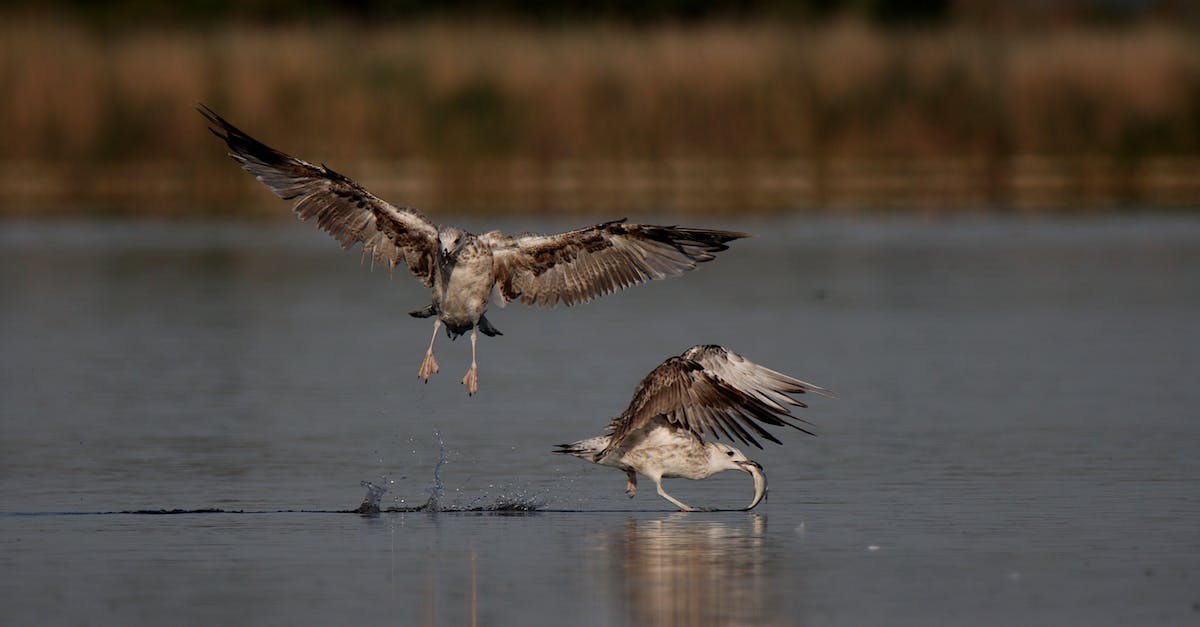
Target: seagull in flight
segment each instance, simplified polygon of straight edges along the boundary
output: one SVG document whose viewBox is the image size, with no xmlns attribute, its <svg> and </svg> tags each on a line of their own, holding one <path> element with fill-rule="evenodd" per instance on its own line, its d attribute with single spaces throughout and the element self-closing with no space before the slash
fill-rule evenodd
<svg viewBox="0 0 1200 627">
<path fill-rule="evenodd" d="M 316 225 L 337 239 L 344 249 L 362 243 L 363 253 L 394 270 L 401 263 L 432 292 L 432 303 L 409 314 L 417 318 L 435 317 L 433 336 L 417 375 L 426 381 L 440 369 L 432 351 L 439 329 L 444 325 L 451 340 L 471 331 L 472 363 L 462 382 L 472 396 L 478 389 L 476 346 L 479 331 L 489 336 L 502 335 L 484 315 L 494 293 L 502 306 L 515 299 L 532 306 L 553 307 L 560 303 L 571 307 L 635 284 L 682 274 L 728 248 L 727 243 L 749 235 L 730 231 L 626 223 L 625 219 L 605 222 L 561 234 L 547 235 L 529 233 L 511 236 L 495 231 L 477 235 L 453 226 L 438 226 L 414 208 L 393 205 L 376 197 L 353 180 L 324 165 L 312 164 L 271 148 L 240 130 L 202 103 L 197 108 L 210 124 L 210 131 L 227 144 L 232 158 L 280 197 L 294 202 L 293 209 L 301 220 L 315 219 Z"/>
<path fill-rule="evenodd" d="M 692 507 L 667 494 L 662 485 L 663 477 L 701 480 L 725 470 L 739 470 L 754 476 L 755 498 L 744 510 L 753 509 L 766 495 L 766 479 L 761 465 L 732 446 L 706 438 L 737 440 L 762 449 L 755 436 L 782 443 L 760 425 L 788 426 L 813 436 L 806 421 L 793 415 L 788 406 L 808 407 L 789 395 L 809 393 L 832 398 L 830 391 L 759 365 L 720 345 L 699 345 L 663 362 L 640 382 L 628 407 L 607 426 L 612 433 L 558 446 L 555 451 L 625 471 L 628 481 L 626 492 L 630 498 L 636 496 L 638 472 L 655 482 L 658 494 L 684 511 L 706 511 Z"/>
</svg>

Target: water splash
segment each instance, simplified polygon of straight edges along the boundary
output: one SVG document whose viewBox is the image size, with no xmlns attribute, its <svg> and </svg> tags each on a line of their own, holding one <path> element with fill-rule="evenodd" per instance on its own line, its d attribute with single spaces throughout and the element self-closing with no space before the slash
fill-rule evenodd
<svg viewBox="0 0 1200 627">
<path fill-rule="evenodd" d="M 454 488 L 453 492 L 457 495 L 453 502 L 446 502 L 447 488 L 442 475 L 443 468 L 449 461 L 449 452 L 439 430 L 433 432 L 438 444 L 438 458 L 433 469 L 433 483 L 424 490 L 428 495 L 424 503 L 419 505 L 405 505 L 405 499 L 399 495 L 393 496 L 393 506 L 380 508 L 380 501 L 388 489 L 365 480 L 360 483 L 369 490 L 363 502 L 355 512 L 366 514 L 428 512 L 483 512 L 514 513 L 533 512 L 545 507 L 550 488 L 532 491 L 527 488 L 500 487 L 498 495 L 494 497 L 487 492 L 473 497 L 466 504 L 462 503 L 465 487 Z M 383 476 L 383 483 L 391 485 L 395 481 Z"/>
<path fill-rule="evenodd" d="M 483 507 L 480 511 L 505 512 L 530 512 L 539 510 L 546 505 L 545 497 L 549 491 L 543 490 L 533 494 L 520 493 L 513 495 L 500 495 L 491 505 Z"/>
<path fill-rule="evenodd" d="M 439 431 L 435 430 L 434 434 L 437 439 L 439 447 L 439 458 L 434 468 L 434 484 L 426 490 L 429 494 L 429 498 L 424 505 L 417 509 L 428 511 L 439 511 L 439 501 L 444 496 L 445 490 L 443 482 L 441 478 L 441 470 L 447 461 L 446 448 Z"/>
<path fill-rule="evenodd" d="M 383 496 L 388 490 L 381 486 L 376 485 L 369 481 L 360 481 L 360 485 L 367 489 L 367 493 L 364 498 L 364 500 L 354 512 L 365 515 L 377 515 L 381 512 L 380 503 Z"/>
</svg>

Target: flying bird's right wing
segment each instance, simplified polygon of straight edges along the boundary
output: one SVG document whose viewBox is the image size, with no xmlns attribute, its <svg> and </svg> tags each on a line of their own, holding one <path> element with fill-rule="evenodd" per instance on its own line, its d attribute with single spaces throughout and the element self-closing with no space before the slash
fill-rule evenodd
<svg viewBox="0 0 1200 627">
<path fill-rule="evenodd" d="M 609 425 L 613 432 L 608 447 L 601 457 L 631 434 L 647 426 L 659 416 L 701 438 L 707 433 L 717 439 L 724 437 L 762 448 L 754 436 L 781 443 L 761 425 L 791 427 L 812 435 L 785 405 L 804 406 L 786 394 L 809 391 L 829 395 L 825 390 L 761 367 L 719 346 L 697 346 L 679 356 L 666 360 L 645 377 L 639 385 L 628 408 Z"/>
<path fill-rule="evenodd" d="M 511 237 L 495 232 L 485 234 L 482 239 L 492 247 L 496 270 L 496 289 L 503 303 L 518 299 L 529 305 L 552 307 L 560 302 L 568 306 L 582 303 L 631 285 L 680 274 L 714 258 L 714 253 L 726 250 L 730 241 L 749 236 L 738 232 L 653 225 L 631 224 L 619 219 L 556 235 L 527 234 Z"/>
<path fill-rule="evenodd" d="M 439 229 L 415 209 L 396 207 L 374 196 L 356 182 L 323 165 L 317 166 L 278 151 L 254 139 L 202 104 L 196 108 L 211 123 L 210 130 L 227 144 L 232 158 L 284 200 L 296 200 L 293 209 L 302 221 L 315 217 L 318 226 L 336 238 L 344 249 L 362 242 L 364 252 L 393 269 L 402 262 L 427 286 L 432 286 Z"/>
</svg>

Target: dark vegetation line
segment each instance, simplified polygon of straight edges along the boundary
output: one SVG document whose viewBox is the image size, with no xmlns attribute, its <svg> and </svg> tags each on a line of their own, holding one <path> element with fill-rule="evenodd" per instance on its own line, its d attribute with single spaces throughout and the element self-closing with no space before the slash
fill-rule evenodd
<svg viewBox="0 0 1200 627">
<path fill-rule="evenodd" d="M 342 12 L 331 2 L 71 2 L 9 2 L 0 14 L 0 131 L 0 213 L 108 212 L 162 215 L 285 214 L 274 199 L 237 173 L 210 140 L 193 108 L 201 100 L 266 142 L 350 175 L 384 198 L 438 212 L 784 211 L 871 208 L 1101 208 L 1127 206 L 1194 207 L 1200 202 L 1200 14 L 1187 3 L 1131 2 L 796 2 L 608 2 L 549 5 L 512 1 L 485 12 L 477 2 L 427 3 L 365 0 Z"/>
</svg>

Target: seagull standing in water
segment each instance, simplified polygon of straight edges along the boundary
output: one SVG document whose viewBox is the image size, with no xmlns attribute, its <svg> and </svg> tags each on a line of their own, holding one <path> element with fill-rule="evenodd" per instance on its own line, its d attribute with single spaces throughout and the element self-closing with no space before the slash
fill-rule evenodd
<svg viewBox="0 0 1200 627">
<path fill-rule="evenodd" d="M 293 209 L 301 220 L 313 219 L 346 249 L 361 242 L 364 254 L 392 269 L 402 263 L 432 292 L 432 304 L 411 313 L 412 317 L 436 317 L 433 335 L 417 376 L 425 380 L 440 370 L 432 349 L 441 325 L 451 339 L 471 331 L 472 365 L 462 381 L 471 395 L 478 391 L 476 344 L 479 331 L 489 336 L 502 335 L 484 316 L 493 291 L 502 305 L 514 300 L 541 307 L 579 304 L 635 284 L 682 274 L 727 248 L 728 242 L 749 236 L 740 232 L 625 223 L 619 219 L 556 235 L 524 234 L 510 237 L 495 230 L 479 236 L 453 226 L 438 226 L 412 207 L 396 207 L 372 195 L 358 183 L 324 165 L 314 165 L 271 148 L 244 133 L 203 104 L 197 108 L 210 124 L 210 130 L 228 145 L 231 157 L 281 198 L 295 201 Z"/>
<path fill-rule="evenodd" d="M 753 475 L 756 495 L 745 511 L 754 508 L 766 495 L 766 479 L 761 465 L 747 458 L 740 450 L 720 442 L 706 441 L 706 437 L 736 439 L 762 449 L 755 436 L 782 443 L 759 425 L 788 426 L 813 436 L 804 420 L 793 416 L 788 406 L 808 407 L 788 394 L 812 393 L 831 398 L 827 390 L 753 363 L 723 346 L 701 344 L 663 362 L 641 381 L 628 408 L 608 425 L 612 433 L 558 446 L 555 451 L 625 471 L 628 477 L 627 492 L 630 498 L 636 496 L 638 472 L 655 482 L 658 494 L 684 511 L 700 511 L 667 494 L 662 485 L 663 477 L 701 480 L 725 470 L 739 470 Z"/>
</svg>

